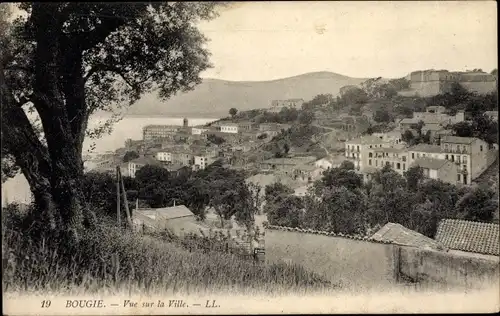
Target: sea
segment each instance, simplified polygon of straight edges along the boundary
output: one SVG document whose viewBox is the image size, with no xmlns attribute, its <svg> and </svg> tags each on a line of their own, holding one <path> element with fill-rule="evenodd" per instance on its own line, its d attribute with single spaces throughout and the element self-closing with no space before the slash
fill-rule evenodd
<svg viewBox="0 0 500 316">
<path fill-rule="evenodd" d="M 83 154 L 100 153 L 108 151 L 113 151 L 124 146 L 126 140 L 129 139 L 137 140 L 142 139 L 142 130 L 145 125 L 182 125 L 184 118 L 182 117 L 141 116 L 126 116 L 119 121 L 113 124 L 110 133 L 102 135 L 99 139 L 92 139 L 86 138 L 84 142 Z M 25 203 L 29 203 L 31 199 L 31 195 L 27 181 L 23 174 L 19 174 L 2 184 L 2 206 L 12 202 Z M 203 125 L 218 120 L 218 118 L 191 118 L 187 117 L 189 126 Z M 106 116 L 92 117 L 89 122 L 89 129 L 101 126 L 110 118 Z"/>
</svg>

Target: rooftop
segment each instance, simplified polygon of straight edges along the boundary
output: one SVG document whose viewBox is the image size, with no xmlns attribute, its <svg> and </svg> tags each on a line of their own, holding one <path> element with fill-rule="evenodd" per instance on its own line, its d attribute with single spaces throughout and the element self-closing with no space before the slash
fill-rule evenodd
<svg viewBox="0 0 500 316">
<path fill-rule="evenodd" d="M 425 125 L 422 127 L 422 131 L 428 131 L 426 130 L 435 131 L 446 130 L 441 126 L 433 124 L 429 124 L 431 125 Z"/>
<path fill-rule="evenodd" d="M 179 125 L 147 125 L 143 127 L 143 131 L 144 129 L 153 128 L 174 128 L 179 129 L 182 127 Z"/>
<path fill-rule="evenodd" d="M 499 224 L 478 222 L 454 219 L 444 219 L 439 224 L 435 239 L 451 249 L 484 254 L 499 256 L 500 249 L 499 242 Z"/>
<path fill-rule="evenodd" d="M 423 168 L 438 170 L 448 163 L 448 165 L 452 163 L 448 161 L 449 160 L 424 157 L 425 158 L 419 158 L 414 161 L 412 165 L 417 165 Z"/>
<path fill-rule="evenodd" d="M 376 148 L 371 149 L 375 152 L 381 152 L 396 153 L 400 153 L 405 151 L 404 148 L 383 147 L 380 147 Z"/>
<path fill-rule="evenodd" d="M 465 144 L 470 144 L 476 140 L 478 138 L 468 137 L 450 136 L 447 135 L 447 136 L 442 137 L 441 140 L 442 143 L 446 143 Z"/>
<path fill-rule="evenodd" d="M 149 217 L 148 215 L 152 213 L 156 213 L 156 218 L 160 217 L 167 220 L 189 216 L 194 216 L 194 215 L 186 206 L 182 205 L 177 205 L 177 206 L 161 208 L 141 209 L 134 211 L 134 213 L 137 213 L 145 215 Z"/>
<path fill-rule="evenodd" d="M 364 136 L 347 141 L 346 144 L 359 144 L 363 145 L 376 144 L 386 143 L 387 142 L 383 140 L 378 137 L 371 135 L 366 135 L 368 136 Z"/>
<path fill-rule="evenodd" d="M 294 165 L 298 165 L 303 164 L 314 161 L 316 157 L 295 157 L 293 158 L 274 158 L 263 161 L 263 163 L 270 164 L 277 164 Z"/>
<path fill-rule="evenodd" d="M 156 165 L 160 164 L 157 160 L 151 157 L 139 157 L 141 158 L 137 158 L 130 161 L 130 163 L 132 163 L 140 165 Z"/>
<path fill-rule="evenodd" d="M 400 245 L 417 247 L 422 248 L 438 249 L 440 250 L 444 248 L 440 243 L 435 240 L 425 236 L 415 231 L 409 229 L 399 224 L 395 223 L 388 223 L 370 237 L 378 241 L 382 241 L 389 242 Z"/>
<path fill-rule="evenodd" d="M 418 144 L 409 148 L 408 147 L 408 151 L 422 152 L 431 153 L 441 153 L 442 151 L 441 147 L 437 145 L 423 144 Z"/>
<path fill-rule="evenodd" d="M 400 124 L 416 124 L 420 122 L 421 121 L 425 124 L 439 124 L 443 121 L 439 119 L 432 117 L 433 118 L 427 117 L 423 117 L 425 118 L 405 118 L 400 121 Z M 423 112 L 421 113 L 425 113 L 427 112 Z"/>
</svg>

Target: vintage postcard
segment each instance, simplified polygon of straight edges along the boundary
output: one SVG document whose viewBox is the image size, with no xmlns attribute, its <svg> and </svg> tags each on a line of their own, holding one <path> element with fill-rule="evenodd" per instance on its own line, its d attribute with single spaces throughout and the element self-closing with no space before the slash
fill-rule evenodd
<svg viewBox="0 0 500 316">
<path fill-rule="evenodd" d="M 115 315 L 387 313 L 424 313 L 499 312 L 500 304 L 497 3 L 493 1 L 420 1 L 182 2 L 29 2 L 0 4 L 0 49 L 2 200 L 2 266 L 3 314 L 8 315 Z"/>
</svg>

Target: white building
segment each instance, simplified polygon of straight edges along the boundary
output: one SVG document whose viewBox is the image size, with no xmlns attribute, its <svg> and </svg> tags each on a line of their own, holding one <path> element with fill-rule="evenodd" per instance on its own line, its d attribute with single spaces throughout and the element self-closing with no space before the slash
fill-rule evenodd
<svg viewBox="0 0 500 316">
<path fill-rule="evenodd" d="M 158 161 L 165 162 L 172 162 L 172 154 L 170 152 L 162 151 L 158 151 L 155 156 Z"/>
<path fill-rule="evenodd" d="M 225 124 L 220 126 L 220 131 L 224 133 L 231 133 L 235 134 L 238 133 L 238 125 L 234 124 Z"/>
<path fill-rule="evenodd" d="M 352 161 L 354 164 L 356 169 L 359 170 L 363 169 L 364 165 L 363 160 L 367 161 L 365 156 L 368 149 L 375 148 L 386 147 L 390 147 L 391 143 L 390 141 L 385 141 L 377 136 L 367 135 L 369 136 L 364 136 L 350 140 L 345 143 L 345 155 L 346 159 Z"/>
<path fill-rule="evenodd" d="M 213 163 L 214 159 L 213 158 L 208 156 L 209 155 L 195 155 L 194 158 L 194 162 L 193 169 L 198 170 L 202 170 L 212 163 Z"/>
<path fill-rule="evenodd" d="M 194 126 L 191 130 L 192 135 L 200 135 L 204 132 L 210 130 L 206 128 L 195 127 Z"/>
</svg>

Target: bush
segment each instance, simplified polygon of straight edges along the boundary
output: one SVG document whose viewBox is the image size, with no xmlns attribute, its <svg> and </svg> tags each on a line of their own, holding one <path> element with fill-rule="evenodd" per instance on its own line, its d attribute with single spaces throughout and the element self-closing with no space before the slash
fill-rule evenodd
<svg viewBox="0 0 500 316">
<path fill-rule="evenodd" d="M 30 224 L 25 214 L 19 213 L 16 206 L 5 209 L 2 217 L 4 238 L 3 257 L 3 291 L 55 291 L 59 294 L 68 293 L 94 293 L 106 289 L 115 293 L 125 290 L 131 292 L 162 293 L 199 293 L 229 290 L 241 292 L 253 292 L 260 291 L 282 293 L 293 290 L 314 290 L 332 287 L 332 285 L 300 267 L 288 265 L 258 265 L 231 255 L 214 252 L 207 255 L 199 251 L 190 252 L 164 240 L 118 229 L 105 219 L 100 221 L 96 229 L 84 232 L 77 244 L 62 248 L 58 240 L 47 238 L 35 238 L 28 233 Z"/>
</svg>

